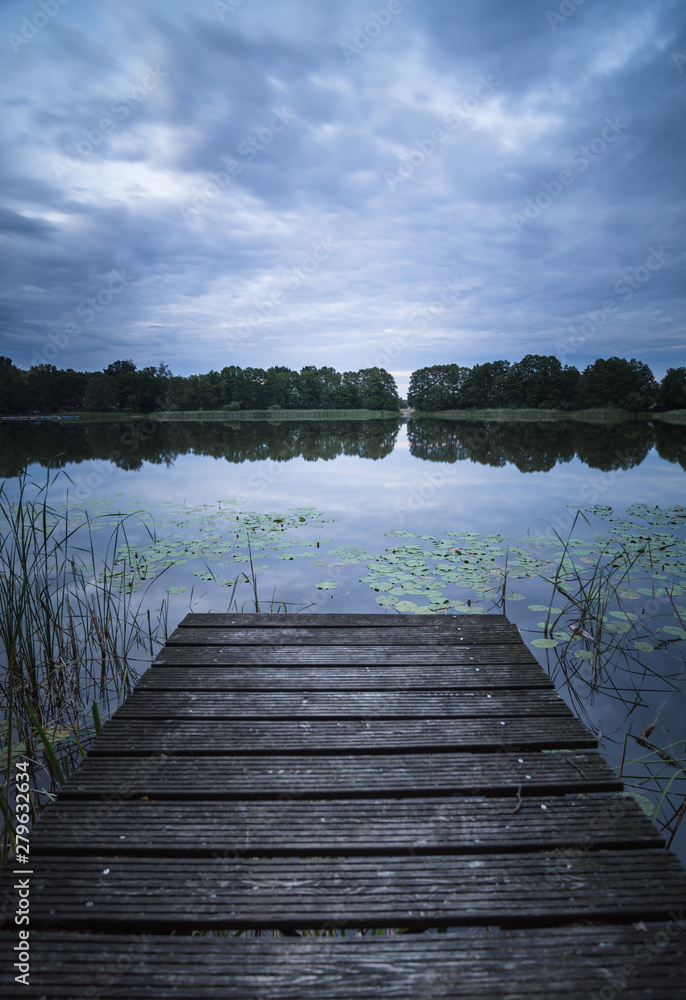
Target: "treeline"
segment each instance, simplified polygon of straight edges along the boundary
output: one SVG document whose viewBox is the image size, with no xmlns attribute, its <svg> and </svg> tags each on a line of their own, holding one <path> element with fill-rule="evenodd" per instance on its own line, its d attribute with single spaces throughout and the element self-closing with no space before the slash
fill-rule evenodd
<svg viewBox="0 0 686 1000">
<path fill-rule="evenodd" d="M 371 368 L 340 373 L 329 367 L 305 366 L 298 372 L 281 365 L 267 369 L 231 366 L 204 374 L 185 377 L 173 375 L 166 364 L 138 369 L 132 360 L 116 361 L 100 372 L 79 372 L 72 369 L 60 370 L 50 364 L 35 365 L 27 371 L 19 370 L 8 357 L 0 357 L 0 414 L 52 413 L 62 411 L 79 411 L 105 413 L 150 413 L 154 411 L 321 409 L 358 409 L 398 411 L 400 403 L 394 378 L 385 369 Z"/>
<path fill-rule="evenodd" d="M 378 411 L 397 411 L 401 404 L 394 378 L 387 370 L 376 367 L 340 373 L 329 367 L 304 366 L 299 372 L 283 366 L 264 368 L 228 366 L 219 371 L 185 377 L 173 375 L 166 364 L 139 369 L 131 359 L 116 361 L 100 372 L 63 371 L 50 364 L 35 365 L 27 371 L 18 369 L 9 358 L 0 356 L 0 414 L 14 415 L 65 411 L 111 413 L 150 413 L 156 411 L 363 409 Z M 571 410 L 594 408 L 619 408 L 634 412 L 686 409 L 686 367 L 670 368 L 659 385 L 649 367 L 636 359 L 600 358 L 580 372 L 554 356 L 528 355 L 516 363 L 500 360 L 469 367 L 452 364 L 425 367 L 412 373 L 407 403 L 418 411 L 520 408 Z"/>
<path fill-rule="evenodd" d="M 521 408 L 572 410 L 595 408 L 618 408 L 633 412 L 660 411 L 686 408 L 686 367 L 670 368 L 659 385 L 648 366 L 633 358 L 628 360 L 617 357 L 597 360 L 580 372 L 574 366 L 564 365 L 555 356 L 527 355 L 519 362 L 513 364 L 502 360 L 477 365 L 470 369 L 456 364 L 440 365 L 420 369 L 412 373 L 408 395 L 408 404 L 424 413 L 451 410 Z"/>
</svg>

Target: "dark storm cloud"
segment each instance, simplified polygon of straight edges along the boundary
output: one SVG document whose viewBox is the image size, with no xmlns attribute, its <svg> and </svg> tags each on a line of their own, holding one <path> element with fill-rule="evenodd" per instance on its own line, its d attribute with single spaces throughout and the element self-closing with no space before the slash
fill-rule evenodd
<svg viewBox="0 0 686 1000">
<path fill-rule="evenodd" d="M 5 144 L 0 161 L 4 323 L 0 350 L 22 365 L 45 361 L 97 370 L 117 357 L 133 357 L 141 366 L 164 359 L 180 374 L 231 364 L 331 364 L 341 369 L 377 362 L 398 371 L 449 360 L 469 364 L 500 357 L 516 360 L 527 352 L 553 353 L 578 366 L 611 354 L 640 357 L 659 373 L 684 361 L 684 137 L 680 125 L 686 87 L 686 18 L 682 3 L 604 2 L 411 2 L 333 4 L 236 0 L 227 3 L 66 3 L 44 25 L 28 4 L 13 0 L 0 10 L 0 32 L 5 41 Z"/>
<path fill-rule="evenodd" d="M 6 208 L 0 208 L 0 232 L 7 234 L 11 233 L 20 234 L 36 238 L 47 236 L 57 228 L 54 225 L 47 223 L 40 219 L 30 218 Z"/>
</svg>

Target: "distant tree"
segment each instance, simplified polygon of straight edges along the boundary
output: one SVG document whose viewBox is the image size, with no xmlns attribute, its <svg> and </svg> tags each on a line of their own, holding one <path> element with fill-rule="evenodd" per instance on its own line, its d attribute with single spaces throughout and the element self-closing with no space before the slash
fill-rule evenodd
<svg viewBox="0 0 686 1000">
<path fill-rule="evenodd" d="M 511 366 L 504 381 L 503 390 L 504 405 L 508 407 L 529 408 L 571 409 L 575 402 L 579 378 L 579 374 L 576 368 L 569 366 L 563 366 L 556 356 L 535 355 L 530 354 Z"/>
<path fill-rule="evenodd" d="M 341 383 L 341 375 L 334 368 L 324 366 L 319 369 L 319 374 L 321 386 L 321 404 L 322 408 L 329 409 L 336 407 L 336 401 Z"/>
<path fill-rule="evenodd" d="M 383 368 L 374 367 L 367 369 L 363 369 L 358 372 L 359 380 L 359 404 L 361 408 L 373 410 L 388 410 L 395 411 L 399 410 L 399 400 L 396 383 L 392 375 Z"/>
<path fill-rule="evenodd" d="M 669 368 L 660 384 L 657 396 L 657 408 L 663 411 L 667 410 L 686 409 L 686 367 Z"/>
<path fill-rule="evenodd" d="M 246 381 L 245 374 L 241 368 L 237 366 L 227 366 L 222 369 L 221 374 L 221 397 L 224 405 L 237 401 L 239 407 L 246 404 L 248 396 L 246 388 Z"/>
<path fill-rule="evenodd" d="M 621 408 L 647 411 L 654 405 L 658 395 L 658 387 L 651 370 L 647 365 L 633 358 L 629 360 L 613 356 L 607 359 L 598 359 L 584 370 L 579 381 L 578 397 L 581 408 L 602 407 Z"/>
<path fill-rule="evenodd" d="M 8 357 L 0 356 L 0 414 L 6 414 L 11 415 L 23 412 L 27 401 L 26 384 L 26 373 L 21 372 Z"/>
<path fill-rule="evenodd" d="M 113 410 L 127 410 L 131 412 L 136 412 L 140 409 L 139 404 L 139 395 L 136 375 L 137 371 L 136 366 L 132 359 L 114 361 L 103 370 L 110 380 L 110 385 L 115 390 L 116 400 Z"/>
<path fill-rule="evenodd" d="M 474 366 L 465 380 L 462 390 L 461 396 L 463 407 L 469 409 L 477 409 L 500 408 L 504 406 L 506 380 L 510 369 L 510 362 L 503 360 L 499 360 Z"/>
<path fill-rule="evenodd" d="M 266 404 L 266 394 L 265 389 L 267 381 L 267 374 L 264 369 L 249 367 L 243 370 L 244 378 L 244 391 L 247 397 L 243 402 L 243 408 L 260 409 L 264 409 Z"/>
<path fill-rule="evenodd" d="M 91 412 L 111 412 L 118 409 L 118 390 L 116 380 L 113 376 L 106 373 L 95 373 L 88 378 L 85 391 L 85 410 Z"/>
<path fill-rule="evenodd" d="M 85 403 L 85 388 L 90 374 L 76 371 L 70 368 L 59 372 L 60 400 L 59 408 L 72 411 L 79 411 L 84 409 Z"/>
<path fill-rule="evenodd" d="M 205 375 L 201 377 L 204 396 L 202 408 L 208 410 L 216 410 L 220 409 L 222 401 L 222 382 L 220 373 L 216 371 L 212 370 Z"/>
<path fill-rule="evenodd" d="M 61 408 L 62 400 L 62 384 L 61 373 L 53 364 L 41 364 L 30 367 L 28 375 L 28 388 L 32 406 L 44 413 L 52 413 Z"/>
<path fill-rule="evenodd" d="M 162 392 L 162 384 L 167 376 L 160 376 L 159 369 L 153 365 L 136 372 L 134 382 L 136 397 L 136 411 L 143 413 L 151 413 L 160 407 L 160 399 Z"/>
<path fill-rule="evenodd" d="M 424 368 L 412 373 L 408 394 L 408 401 L 410 405 L 424 411 L 435 411 L 463 408 L 463 391 L 470 374 L 470 369 L 454 364 L 447 364 Z"/>
<path fill-rule="evenodd" d="M 360 386 L 361 382 L 359 372 L 349 371 L 342 373 L 334 401 L 336 408 L 345 409 L 357 409 L 361 407 L 360 398 Z"/>
<path fill-rule="evenodd" d="M 301 368 L 298 379 L 298 395 L 299 407 L 303 409 L 317 409 L 321 407 L 322 403 L 322 382 L 317 368 L 313 365 L 309 365 Z"/>
<path fill-rule="evenodd" d="M 264 403 L 268 406 L 277 406 L 281 408 L 296 408 L 298 404 L 298 374 L 285 366 L 273 366 L 267 370 L 264 388 Z"/>
</svg>

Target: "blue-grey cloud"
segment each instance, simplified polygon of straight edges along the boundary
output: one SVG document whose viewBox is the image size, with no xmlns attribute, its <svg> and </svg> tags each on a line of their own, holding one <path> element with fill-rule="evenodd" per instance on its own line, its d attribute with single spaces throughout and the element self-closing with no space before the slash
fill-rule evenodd
<svg viewBox="0 0 686 1000">
<path fill-rule="evenodd" d="M 141 366 L 165 359 L 178 374 L 236 365 L 328 363 L 342 370 L 377 362 L 399 372 L 448 360 L 467 364 L 551 352 L 580 367 L 610 354 L 640 357 L 658 373 L 684 362 L 684 137 L 680 126 L 686 91 L 686 12 L 679 0 L 569 3 L 393 0 L 378 5 L 236 0 L 215 3 L 58 0 L 41 5 L 9 0 L 0 8 L 0 37 L 3 41 L 4 145 L 0 155 L 0 251 L 5 259 L 0 280 L 0 351 L 22 366 L 44 362 L 96 371 L 118 357 L 133 357 Z"/>
</svg>

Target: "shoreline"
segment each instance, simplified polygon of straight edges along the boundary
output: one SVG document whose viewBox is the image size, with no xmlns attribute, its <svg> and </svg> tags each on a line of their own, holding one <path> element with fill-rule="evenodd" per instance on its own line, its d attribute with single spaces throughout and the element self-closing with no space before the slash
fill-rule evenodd
<svg viewBox="0 0 686 1000">
<path fill-rule="evenodd" d="M 633 412 L 616 409 L 561 410 L 515 409 L 511 408 L 472 410 L 415 411 L 408 408 L 400 411 L 341 410 L 281 410 L 277 411 L 248 409 L 236 411 L 212 410 L 188 411 L 154 411 L 150 413 L 94 413 L 80 412 L 65 414 L 1 416 L 0 423 L 12 424 L 42 423 L 47 421 L 69 423 L 108 422 L 112 423 L 149 421 L 170 422 L 198 422 L 207 421 L 228 422 L 265 421 L 275 423 L 300 420 L 333 421 L 396 420 L 401 423 L 428 418 L 449 420 L 499 422 L 547 422 L 570 421 L 590 423 L 613 423 L 662 421 L 674 424 L 686 424 L 686 409 L 660 412 Z"/>
</svg>

